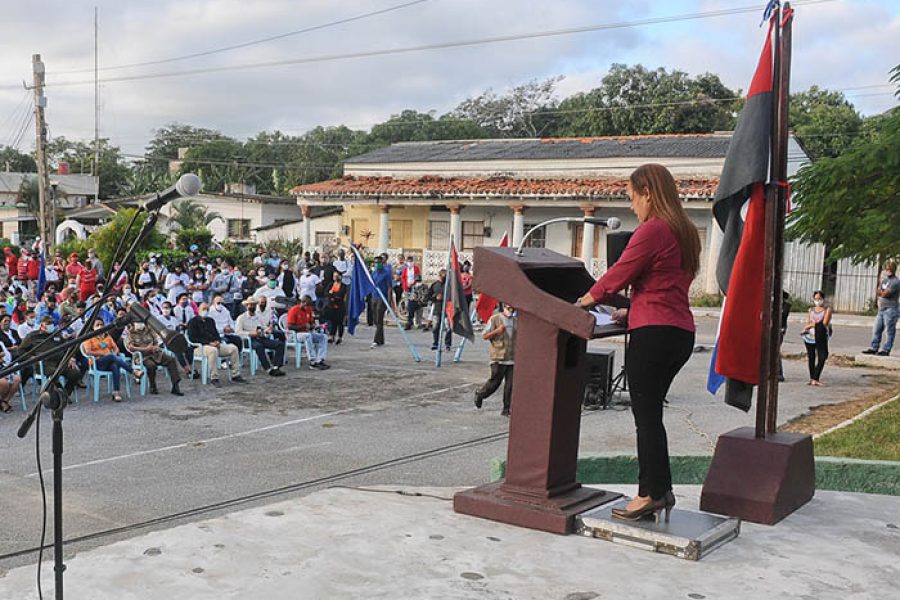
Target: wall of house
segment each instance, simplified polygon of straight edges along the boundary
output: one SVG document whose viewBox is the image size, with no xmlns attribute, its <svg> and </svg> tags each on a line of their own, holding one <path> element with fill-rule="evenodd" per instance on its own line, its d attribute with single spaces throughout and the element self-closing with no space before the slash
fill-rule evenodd
<svg viewBox="0 0 900 600">
<path fill-rule="evenodd" d="M 301 218 L 302 214 L 299 207 L 295 203 L 263 202 L 255 200 L 235 198 L 205 197 L 201 195 L 192 199 L 198 204 L 204 206 L 207 210 L 218 213 L 222 218 L 212 221 L 208 226 L 215 240 L 222 243 L 228 236 L 227 225 L 228 219 L 242 219 L 250 221 L 249 226 L 250 232 L 246 240 L 253 240 L 253 229 L 272 224 L 278 220 L 293 220 Z M 171 202 L 163 208 L 162 213 L 166 218 L 166 225 L 172 212 Z"/>
<path fill-rule="evenodd" d="M 344 211 L 342 215 L 342 231 L 345 227 L 348 234 L 342 234 L 342 243 L 359 242 L 371 247 L 376 247 L 380 244 L 378 239 L 380 218 L 380 207 L 376 205 L 344 205 Z M 394 233 L 395 238 L 406 238 L 409 242 L 407 247 L 420 248 L 425 246 L 428 231 L 427 225 L 430 206 L 391 206 L 389 213 L 389 228 L 395 228 L 400 231 Z M 365 236 L 366 232 L 371 234 L 367 242 Z"/>
<path fill-rule="evenodd" d="M 312 246 L 318 246 L 317 241 L 324 237 L 331 238 L 336 237 L 341 239 L 341 229 L 343 225 L 340 214 L 335 214 L 311 219 L 310 225 L 312 242 Z M 303 234 L 303 222 L 301 221 L 261 231 L 251 232 L 255 240 L 260 243 L 277 240 L 302 240 Z"/>
</svg>

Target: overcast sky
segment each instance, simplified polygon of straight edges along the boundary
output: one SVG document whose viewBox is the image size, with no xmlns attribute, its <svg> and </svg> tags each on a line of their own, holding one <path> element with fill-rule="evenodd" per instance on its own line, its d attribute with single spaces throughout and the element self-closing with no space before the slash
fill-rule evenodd
<svg viewBox="0 0 900 600">
<path fill-rule="evenodd" d="M 101 70 L 100 134 L 130 153 L 141 153 L 154 129 L 172 121 L 213 128 L 240 138 L 273 128 L 296 134 L 316 125 L 339 125 L 366 128 L 405 108 L 441 113 L 489 87 L 499 91 L 529 80 L 564 74 L 558 89 L 561 96 L 595 87 L 613 62 L 719 74 L 728 87 L 746 89 L 761 48 L 763 31 L 758 27 L 764 0 L 647 0 L 610 2 L 598 0 L 429 0 L 384 14 L 283 39 L 193 59 L 124 69 L 102 70 L 106 67 L 178 57 L 268 37 L 396 6 L 411 0 L 72 0 L 4 1 L 0 28 L 0 145 L 14 142 L 30 104 L 21 81 L 31 81 L 31 55 L 40 52 L 47 66 L 47 119 L 53 136 L 92 139 L 94 123 L 93 85 L 94 5 L 99 6 L 99 59 Z M 887 84 L 889 69 L 900 61 L 900 2 L 896 0 L 837 0 L 797 7 L 794 31 L 793 90 L 818 85 L 837 90 Z M 466 47 L 391 55 L 103 83 L 103 78 L 154 74 L 398 48 L 755 6 L 758 12 Z M 890 86 L 847 90 L 847 95 L 863 114 L 875 114 L 895 105 Z M 20 149 L 33 149 L 34 126 L 23 134 Z"/>
</svg>

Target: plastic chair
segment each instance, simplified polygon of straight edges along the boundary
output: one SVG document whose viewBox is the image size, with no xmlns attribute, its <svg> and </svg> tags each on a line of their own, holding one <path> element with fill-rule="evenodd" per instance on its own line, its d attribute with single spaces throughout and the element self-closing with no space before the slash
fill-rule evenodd
<svg viewBox="0 0 900 600">
<path fill-rule="evenodd" d="M 132 352 L 132 358 L 131 360 L 132 368 L 140 368 L 143 372 L 140 383 L 139 392 L 141 396 L 146 396 L 146 392 L 149 382 L 149 376 L 147 371 L 144 367 L 143 357 L 141 352 Z M 171 375 L 168 369 L 163 367 L 157 368 L 157 372 L 164 371 L 171 385 Z"/>
<path fill-rule="evenodd" d="M 299 369 L 301 365 L 302 350 L 305 346 L 308 362 L 312 363 L 312 351 L 310 335 L 307 333 L 290 330 L 287 325 L 287 314 L 284 314 L 279 317 L 278 324 L 278 328 L 284 333 L 286 340 L 286 350 L 292 348 L 295 355 L 295 368 Z M 287 352 L 285 352 L 285 360 L 287 360 Z"/>
<path fill-rule="evenodd" d="M 87 383 L 89 389 L 93 381 L 93 400 L 95 403 L 99 402 L 100 382 L 105 378 L 107 382 L 107 393 L 112 394 L 113 392 L 112 372 L 108 371 L 98 370 L 95 363 L 96 359 L 85 352 L 83 343 L 78 347 L 84 357 L 88 360 Z M 131 398 L 131 374 L 120 368 L 124 375 L 125 389 L 125 393 L 127 397 Z"/>
<path fill-rule="evenodd" d="M 31 380 L 32 382 L 32 401 L 36 401 L 37 392 L 43 387 L 43 384 L 46 379 L 43 362 L 41 361 L 35 365 L 34 372 Z M 27 406 L 24 389 L 24 383 L 20 385 L 20 394 L 23 410 L 27 410 Z M 77 388 L 75 388 L 73 392 L 73 402 L 77 404 L 79 401 Z"/>
<path fill-rule="evenodd" d="M 185 331 L 185 337 L 189 345 L 194 348 L 192 366 L 190 375 L 190 379 L 194 380 L 194 374 L 193 363 L 200 362 L 201 383 L 205 386 L 208 382 L 208 362 L 206 357 L 202 350 L 202 344 L 191 341 Z M 216 368 L 221 370 L 224 366 L 224 360 L 219 356 L 216 357 Z M 230 381 L 231 375 L 230 368 L 227 372 Z"/>
</svg>

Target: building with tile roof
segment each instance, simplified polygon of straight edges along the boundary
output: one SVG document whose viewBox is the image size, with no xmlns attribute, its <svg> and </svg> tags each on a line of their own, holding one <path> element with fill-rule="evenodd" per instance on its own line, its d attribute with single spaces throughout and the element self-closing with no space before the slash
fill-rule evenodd
<svg viewBox="0 0 900 600">
<path fill-rule="evenodd" d="M 731 131 L 706 134 L 534 139 L 461 140 L 396 143 L 346 160 L 343 178 L 298 186 L 291 190 L 305 215 L 313 207 L 343 205 L 342 228 L 345 242 L 361 242 L 380 250 L 403 247 L 404 251 L 445 250 L 451 237 L 464 252 L 480 245 L 496 245 L 507 230 L 515 246 L 534 224 L 553 218 L 590 216 L 620 218 L 624 232 L 637 227 L 625 190 L 629 174 L 638 166 L 650 162 L 663 164 L 673 173 L 689 216 L 698 228 L 703 246 L 700 271 L 693 291 L 716 293 L 715 266 L 722 234 L 712 223 L 712 201 L 731 138 Z M 558 223 L 546 226 L 529 238 L 529 243 L 582 259 L 595 276 L 607 266 L 606 230 L 586 223 Z M 809 159 L 792 136 L 789 141 L 789 175 Z M 308 246 L 312 244 L 311 232 L 302 231 Z"/>
</svg>

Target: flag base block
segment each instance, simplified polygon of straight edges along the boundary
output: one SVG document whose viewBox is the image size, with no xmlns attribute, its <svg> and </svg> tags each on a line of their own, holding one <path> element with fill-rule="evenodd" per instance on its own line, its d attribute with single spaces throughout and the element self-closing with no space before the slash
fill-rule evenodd
<svg viewBox="0 0 900 600">
<path fill-rule="evenodd" d="M 492 483 L 455 494 L 453 502 L 454 512 L 490 519 L 505 523 L 558 534 L 568 534 L 574 531 L 575 517 L 579 514 L 622 497 L 622 494 L 591 488 L 582 487 L 578 484 L 567 492 L 550 497 L 541 497 L 509 489 L 502 483 Z"/>
<path fill-rule="evenodd" d="M 756 523 L 773 525 L 805 504 L 813 497 L 815 490 L 815 468 L 811 435 L 778 432 L 763 438 L 756 438 L 754 428 L 744 427 L 723 434 L 718 439 L 713 459 L 702 489 L 700 510 L 735 517 Z"/>
</svg>

